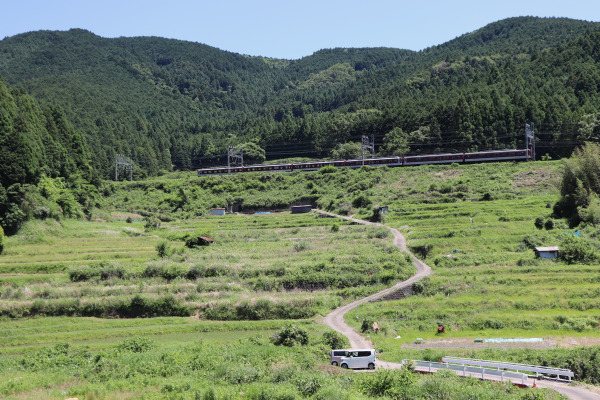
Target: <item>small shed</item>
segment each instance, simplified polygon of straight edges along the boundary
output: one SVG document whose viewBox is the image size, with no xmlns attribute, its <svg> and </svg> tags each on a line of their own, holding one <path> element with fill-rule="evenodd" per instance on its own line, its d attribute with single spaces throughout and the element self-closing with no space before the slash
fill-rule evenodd
<svg viewBox="0 0 600 400">
<path fill-rule="evenodd" d="M 199 238 L 198 236 L 198 244 L 201 246 L 207 246 L 213 243 L 214 243 L 214 239 L 208 237 L 204 237 L 200 236 Z"/>
<path fill-rule="evenodd" d="M 292 206 L 291 208 L 291 212 L 292 214 L 303 213 L 308 213 L 312 210 L 312 206 L 310 205 L 298 205 L 296 206 Z"/>
<path fill-rule="evenodd" d="M 559 249 L 559 247 L 554 246 L 552 247 L 536 247 L 535 250 L 536 257 L 543 258 L 551 259 L 556 258 L 558 257 Z"/>
<path fill-rule="evenodd" d="M 224 216 L 225 214 L 225 208 L 211 208 L 211 215 Z"/>
</svg>

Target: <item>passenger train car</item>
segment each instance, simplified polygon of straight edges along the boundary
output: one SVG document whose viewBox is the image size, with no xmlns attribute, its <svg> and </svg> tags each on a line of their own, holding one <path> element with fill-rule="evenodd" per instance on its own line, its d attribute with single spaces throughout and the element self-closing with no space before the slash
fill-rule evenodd
<svg viewBox="0 0 600 400">
<path fill-rule="evenodd" d="M 425 155 L 398 157 L 386 157 L 362 159 L 322 161 L 316 161 L 300 163 L 255 165 L 232 167 L 221 167 L 198 169 L 198 176 L 230 174 L 246 172 L 262 172 L 260 171 L 276 172 L 302 170 L 317 170 L 326 166 L 333 166 L 339 168 L 347 167 L 350 168 L 359 168 L 364 165 L 373 166 L 386 165 L 391 167 L 430 164 L 471 163 L 498 161 L 526 161 L 532 159 L 532 154 L 530 149 L 522 149 L 520 150 L 504 150 L 464 153 Z"/>
</svg>

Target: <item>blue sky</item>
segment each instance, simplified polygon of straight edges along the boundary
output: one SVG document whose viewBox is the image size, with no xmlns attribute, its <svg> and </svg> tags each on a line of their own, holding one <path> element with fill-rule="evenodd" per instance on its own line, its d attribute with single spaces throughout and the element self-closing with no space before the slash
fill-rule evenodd
<svg viewBox="0 0 600 400">
<path fill-rule="evenodd" d="M 6 0 L 2 6 L 3 17 L 0 26 L 0 38 L 40 29 L 65 30 L 72 28 L 83 28 L 103 37 L 136 36 L 159 36 L 203 43 L 225 50 L 250 55 L 294 59 L 309 55 L 320 49 L 339 47 L 390 47 L 417 50 L 442 43 L 501 19 L 517 16 L 564 17 L 600 22 L 600 0 L 509 0 L 497 1 L 475 0 L 415 0 L 410 2 L 401 0 L 245 0 L 192 1 L 174 0 L 94 0 Z"/>
</svg>

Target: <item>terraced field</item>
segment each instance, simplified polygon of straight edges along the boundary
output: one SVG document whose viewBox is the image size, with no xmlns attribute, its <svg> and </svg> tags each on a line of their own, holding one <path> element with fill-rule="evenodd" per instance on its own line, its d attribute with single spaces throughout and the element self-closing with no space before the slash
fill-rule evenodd
<svg viewBox="0 0 600 400">
<path fill-rule="evenodd" d="M 537 188 L 537 192 L 510 199 L 503 198 L 486 201 L 469 201 L 424 203 L 412 202 L 391 202 L 386 223 L 401 230 L 407 237 L 409 247 L 434 269 L 435 273 L 416 288 L 419 295 L 393 302 L 369 304 L 350 314 L 347 321 L 355 323 L 356 317 L 378 321 L 387 333 L 374 339 L 384 349 L 393 349 L 401 357 L 400 346 L 420 337 L 429 340 L 451 340 L 455 338 L 514 337 L 541 337 L 549 339 L 559 337 L 599 337 L 600 316 L 600 266 L 596 264 L 569 264 L 556 260 L 536 259 L 533 246 L 560 246 L 566 238 L 576 236 L 564 221 L 556 220 L 553 229 L 537 229 L 534 223 L 538 216 L 551 220 L 551 209 L 546 206 L 556 200 L 554 190 Z M 580 228 L 580 240 L 593 248 L 598 245 L 595 241 L 598 232 L 595 227 Z M 446 334 L 436 335 L 438 322 L 446 326 Z M 469 345 L 469 351 L 478 347 Z"/>
<path fill-rule="evenodd" d="M 54 221 L 31 222 L 21 233 L 9 239 L 7 252 L 0 259 L 0 314 L 13 317 L 39 315 L 54 316 L 94 316 L 98 317 L 191 315 L 214 320 L 306 318 L 331 309 L 346 301 L 375 291 L 394 281 L 410 276 L 412 268 L 401 252 L 394 248 L 385 230 L 356 226 L 313 215 L 292 215 L 288 212 L 266 215 L 239 215 L 164 223 L 161 228 L 146 232 L 143 223 L 65 221 L 61 224 Z M 183 244 L 187 237 L 210 236 L 216 241 L 212 246 L 189 248 Z"/>
</svg>

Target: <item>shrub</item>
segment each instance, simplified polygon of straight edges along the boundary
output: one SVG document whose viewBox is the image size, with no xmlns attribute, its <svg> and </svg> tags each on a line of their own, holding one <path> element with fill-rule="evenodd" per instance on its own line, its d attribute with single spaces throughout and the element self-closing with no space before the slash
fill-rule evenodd
<svg viewBox="0 0 600 400">
<path fill-rule="evenodd" d="M 383 239 L 391 236 L 391 234 L 390 230 L 384 227 L 377 227 L 368 230 L 367 237 L 370 239 L 374 238 Z"/>
<path fill-rule="evenodd" d="M 183 266 L 176 264 L 172 264 L 167 266 L 163 265 L 148 265 L 145 269 L 142 274 L 145 277 L 150 278 L 155 277 L 159 277 L 170 281 L 177 278 L 183 278 L 188 276 L 190 270 L 186 270 Z"/>
<path fill-rule="evenodd" d="M 124 351 L 136 353 L 143 353 L 153 349 L 156 345 L 154 341 L 148 338 L 137 337 L 139 338 L 133 338 L 127 339 L 120 343 L 116 348 L 120 351 Z"/>
<path fill-rule="evenodd" d="M 355 208 L 366 208 L 370 206 L 371 202 L 369 198 L 364 194 L 360 194 L 352 200 L 352 206 Z"/>
<path fill-rule="evenodd" d="M 127 273 L 122 265 L 102 264 L 98 266 L 87 266 L 87 265 L 72 267 L 68 272 L 69 279 L 73 282 L 78 282 L 87 281 L 94 278 L 98 278 L 102 280 L 107 280 L 113 278 L 123 279 Z"/>
<path fill-rule="evenodd" d="M 163 258 L 167 257 L 171 254 L 171 250 L 168 242 L 166 241 L 161 241 L 156 245 L 156 249 L 159 257 Z"/>
<path fill-rule="evenodd" d="M 332 349 L 338 349 L 345 348 L 349 343 L 346 337 L 333 330 L 327 330 L 323 335 L 321 340 L 323 344 L 327 346 Z"/>
<path fill-rule="evenodd" d="M 108 280 L 113 278 L 122 279 L 125 277 L 126 273 L 124 266 L 118 265 L 109 264 L 107 265 L 103 264 L 98 270 L 99 276 L 101 280 Z"/>
<path fill-rule="evenodd" d="M 319 173 L 324 174 L 336 173 L 337 172 L 337 168 L 336 167 L 332 165 L 328 165 L 328 166 L 323 167 L 318 170 Z"/>
<path fill-rule="evenodd" d="M 160 226 L 160 221 L 157 217 L 153 216 L 151 216 L 146 218 L 145 229 L 147 231 L 151 231 L 159 228 Z"/>
<path fill-rule="evenodd" d="M 273 335 L 272 340 L 273 344 L 278 346 L 281 345 L 291 347 L 297 344 L 303 345 L 307 345 L 309 340 L 308 334 L 305 330 L 298 328 L 294 325 L 288 325 L 281 329 L 279 333 Z"/>
<path fill-rule="evenodd" d="M 367 333 L 372 331 L 373 325 L 373 321 L 369 319 L 365 318 L 366 319 L 363 319 L 361 324 L 361 328 L 360 328 L 362 333 Z"/>
<path fill-rule="evenodd" d="M 532 250 L 540 246 L 544 243 L 544 237 L 537 234 L 532 234 L 524 236 L 522 240 L 518 250 L 523 251 L 527 250 L 528 249 Z"/>
<path fill-rule="evenodd" d="M 488 192 L 486 192 L 481 198 L 480 200 L 483 201 L 492 201 L 493 199 L 492 195 Z"/>
<path fill-rule="evenodd" d="M 322 378 L 318 375 L 307 375 L 309 376 L 304 376 L 296 378 L 294 383 L 296 387 L 300 393 L 303 397 L 308 397 L 314 394 L 321 389 L 323 383 Z"/>
<path fill-rule="evenodd" d="M 2 227 L 0 225 L 0 254 L 2 254 L 4 246 L 4 232 Z"/>
<path fill-rule="evenodd" d="M 414 283 L 412 287 L 413 293 L 413 294 L 417 295 L 418 294 L 425 294 L 427 291 L 430 285 L 430 281 L 429 277 L 424 277 L 424 278 Z"/>
<path fill-rule="evenodd" d="M 540 216 L 536 218 L 534 224 L 536 228 L 541 230 L 544 226 L 544 218 Z"/>
<path fill-rule="evenodd" d="M 368 379 L 363 379 L 360 383 L 360 387 L 363 392 L 369 396 L 378 398 L 388 396 L 393 394 L 393 389 L 397 386 L 399 374 L 398 371 L 390 370 L 380 370 L 371 375 Z"/>
<path fill-rule="evenodd" d="M 331 226 L 331 232 L 339 232 L 340 228 L 339 224 L 335 223 Z"/>
<path fill-rule="evenodd" d="M 439 192 L 444 194 L 451 193 L 453 188 L 451 184 L 444 183 L 439 189 Z"/>
<path fill-rule="evenodd" d="M 410 249 L 412 253 L 416 254 L 420 258 L 424 260 L 426 259 L 433 249 L 433 246 L 429 245 L 413 245 L 415 246 L 410 246 Z"/>
<path fill-rule="evenodd" d="M 554 229 L 554 221 L 552 219 L 548 219 L 544 224 L 544 226 L 546 230 L 550 230 Z"/>
<path fill-rule="evenodd" d="M 589 264 L 595 262 L 598 258 L 593 246 L 584 239 L 576 237 L 573 235 L 567 235 L 563 240 L 560 247 L 559 258 L 569 264 L 582 263 Z"/>
<path fill-rule="evenodd" d="M 308 249 L 311 247 L 309 242 L 308 242 L 304 240 L 299 240 L 301 241 L 295 242 L 293 247 L 296 252 L 300 252 Z"/>
</svg>

